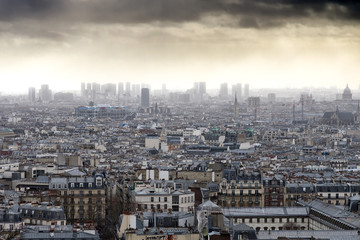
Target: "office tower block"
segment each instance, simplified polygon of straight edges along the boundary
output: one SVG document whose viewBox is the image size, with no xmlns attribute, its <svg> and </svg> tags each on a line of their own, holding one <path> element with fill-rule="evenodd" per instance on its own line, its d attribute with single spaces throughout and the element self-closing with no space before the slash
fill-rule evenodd
<svg viewBox="0 0 360 240">
<path fill-rule="evenodd" d="M 34 87 L 30 87 L 28 93 L 28 98 L 30 102 L 35 102 L 36 100 L 36 94 L 35 90 L 36 91 Z"/>
<path fill-rule="evenodd" d="M 42 86 L 41 84 L 41 89 L 39 91 L 39 96 L 41 100 L 46 102 L 51 101 L 52 97 L 52 93 L 47 84 L 43 84 Z"/>
<path fill-rule="evenodd" d="M 101 92 L 104 96 L 108 97 L 112 97 L 116 96 L 116 84 L 109 83 L 101 85 Z"/>
<path fill-rule="evenodd" d="M 131 90 L 131 83 L 130 82 L 126 82 L 125 89 L 125 94 L 128 96 L 130 96 Z"/>
<path fill-rule="evenodd" d="M 244 91 L 244 97 L 245 99 L 249 98 L 249 84 L 245 84 Z"/>
<path fill-rule="evenodd" d="M 162 84 L 162 94 L 164 97 L 167 93 L 167 91 L 166 84 Z"/>
<path fill-rule="evenodd" d="M 226 83 L 222 83 L 220 86 L 219 98 L 220 97 L 222 99 L 227 99 L 228 97 L 228 84 Z"/>
<path fill-rule="evenodd" d="M 206 82 L 199 82 L 199 92 L 201 95 L 206 94 Z"/>
<path fill-rule="evenodd" d="M 150 99 L 149 88 L 142 88 L 141 91 L 141 107 L 144 108 L 148 108 L 150 105 Z"/>
<path fill-rule="evenodd" d="M 85 97 L 86 95 L 85 84 L 83 81 L 81 84 L 81 97 Z"/>
<path fill-rule="evenodd" d="M 117 89 L 118 96 L 122 96 L 124 93 L 124 84 L 121 82 L 119 82 L 118 85 L 118 91 Z"/>
</svg>

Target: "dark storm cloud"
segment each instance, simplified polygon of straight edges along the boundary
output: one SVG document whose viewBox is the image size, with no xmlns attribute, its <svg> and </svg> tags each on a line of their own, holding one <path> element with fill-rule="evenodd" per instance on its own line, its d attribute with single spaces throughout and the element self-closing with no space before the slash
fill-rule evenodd
<svg viewBox="0 0 360 240">
<path fill-rule="evenodd" d="M 328 1 L 322 0 L 0 0 L 0 21 L 7 22 L 26 20 L 30 20 L 37 21 L 38 24 L 55 24 L 55 28 L 58 24 L 69 23 L 145 23 L 157 21 L 175 22 L 194 21 L 198 20 L 205 15 L 211 15 L 226 14 L 232 17 L 238 26 L 251 28 L 272 27 L 278 26 L 290 21 L 300 21 L 304 19 L 322 18 L 330 21 L 347 20 L 360 20 L 360 1 L 340 0 L 332 0 Z"/>
</svg>

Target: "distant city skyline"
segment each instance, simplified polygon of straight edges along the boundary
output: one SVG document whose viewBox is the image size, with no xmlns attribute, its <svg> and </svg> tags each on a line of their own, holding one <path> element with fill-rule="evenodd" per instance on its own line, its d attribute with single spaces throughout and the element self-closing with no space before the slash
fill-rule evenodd
<svg viewBox="0 0 360 240">
<path fill-rule="evenodd" d="M 59 84 L 43 83 L 37 85 L 33 84 L 28 85 L 25 82 L 20 88 L 19 86 L 15 89 L 13 89 L 6 84 L 0 89 L 0 93 L 7 95 L 21 95 L 28 94 L 30 88 L 34 88 L 37 94 L 43 85 L 48 85 L 50 89 L 54 92 L 69 92 L 78 93 L 78 95 L 82 95 L 81 84 L 83 83 L 87 84 L 91 84 L 95 83 L 100 85 L 115 84 L 117 90 L 119 83 L 123 83 L 123 90 L 125 94 L 125 84 L 130 83 L 130 89 L 132 89 L 132 86 L 141 86 L 143 85 L 147 87 L 152 91 L 157 90 L 162 90 L 163 84 L 166 83 L 154 84 L 149 84 L 142 82 L 134 82 L 136 83 L 129 82 L 79 82 L 79 85 L 70 85 L 64 88 L 63 84 Z M 238 84 L 242 85 L 242 93 L 245 97 L 244 93 L 245 89 L 244 87 L 249 84 L 252 91 L 272 90 L 277 91 L 288 89 L 292 89 L 302 91 L 308 91 L 320 89 L 335 91 L 341 93 L 347 84 L 341 84 L 338 86 L 303 86 L 299 87 L 295 86 L 271 87 L 262 86 L 258 87 L 248 83 L 242 82 L 228 82 L 224 81 L 217 84 L 213 84 L 206 82 L 201 83 L 206 83 L 207 93 L 219 94 L 221 90 L 221 83 L 228 83 L 228 95 L 234 95 L 234 89 Z M 174 92 L 183 92 L 194 88 L 194 82 L 189 82 L 189 84 L 182 84 L 182 86 L 177 87 L 170 84 L 166 84 L 167 91 Z M 360 92 L 360 84 L 356 85 L 348 84 L 350 89 L 355 93 Z"/>
</svg>

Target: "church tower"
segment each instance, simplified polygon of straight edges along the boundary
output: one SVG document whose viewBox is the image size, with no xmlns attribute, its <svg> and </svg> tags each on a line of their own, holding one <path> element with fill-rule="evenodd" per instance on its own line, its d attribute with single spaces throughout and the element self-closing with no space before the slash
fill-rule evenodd
<svg viewBox="0 0 360 240">
<path fill-rule="evenodd" d="M 238 105 L 237 98 L 237 94 L 235 91 L 234 109 L 234 118 L 236 119 L 238 116 Z"/>
</svg>

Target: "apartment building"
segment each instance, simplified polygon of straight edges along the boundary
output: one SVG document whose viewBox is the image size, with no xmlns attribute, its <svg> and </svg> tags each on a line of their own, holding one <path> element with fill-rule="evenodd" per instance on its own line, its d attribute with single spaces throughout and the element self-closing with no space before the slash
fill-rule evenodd
<svg viewBox="0 0 360 240">
<path fill-rule="evenodd" d="M 105 217 L 106 196 L 105 192 L 104 177 L 100 174 L 95 174 L 94 176 L 88 177 L 53 178 L 52 178 L 49 185 L 49 190 L 58 190 L 58 197 L 64 207 L 67 218 L 67 222 L 72 224 L 77 221 L 81 223 L 88 221 L 94 221 L 95 224 L 102 221 Z"/>
</svg>

